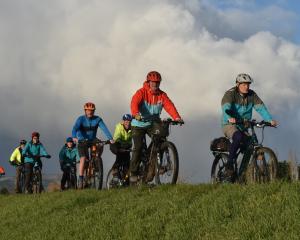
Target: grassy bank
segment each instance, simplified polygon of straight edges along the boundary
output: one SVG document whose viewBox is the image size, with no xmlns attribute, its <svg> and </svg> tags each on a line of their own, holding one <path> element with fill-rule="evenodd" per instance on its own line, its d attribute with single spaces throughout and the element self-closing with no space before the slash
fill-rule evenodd
<svg viewBox="0 0 300 240">
<path fill-rule="evenodd" d="M 300 239 L 300 183 L 275 183 L 270 185 L 250 185 L 246 186 L 234 185 L 188 185 L 166 186 L 151 188 L 127 189 L 115 191 L 105 191 L 97 192 L 91 190 L 47 193 L 36 196 L 14 195 L 0 196 L 0 239 L 7 239 Z"/>
</svg>

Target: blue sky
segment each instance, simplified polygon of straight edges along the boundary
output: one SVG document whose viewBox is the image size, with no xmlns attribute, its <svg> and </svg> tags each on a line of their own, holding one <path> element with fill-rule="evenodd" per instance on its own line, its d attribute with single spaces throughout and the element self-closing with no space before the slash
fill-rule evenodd
<svg viewBox="0 0 300 240">
<path fill-rule="evenodd" d="M 212 5 L 223 11 L 238 10 L 255 13 L 255 12 L 262 11 L 267 8 L 276 7 L 291 14 L 288 24 L 293 27 L 293 32 L 292 36 L 288 36 L 280 35 L 280 37 L 288 38 L 289 40 L 294 42 L 298 44 L 300 43 L 300 2 L 297 0 L 204 0 L 204 3 L 208 5 Z M 282 22 L 276 23 L 280 25 L 274 26 L 274 28 L 286 27 L 283 25 L 287 23 L 282 20 Z"/>
</svg>

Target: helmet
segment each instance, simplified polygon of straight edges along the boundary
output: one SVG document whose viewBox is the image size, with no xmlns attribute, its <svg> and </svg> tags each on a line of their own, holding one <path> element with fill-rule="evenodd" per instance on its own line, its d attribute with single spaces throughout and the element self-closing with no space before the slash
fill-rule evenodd
<svg viewBox="0 0 300 240">
<path fill-rule="evenodd" d="M 28 142 L 25 140 L 21 140 L 20 143 L 20 145 L 24 145 Z"/>
<path fill-rule="evenodd" d="M 38 137 L 39 139 L 40 135 L 38 132 L 33 132 L 32 135 L 32 139 L 34 137 Z"/>
<path fill-rule="evenodd" d="M 161 82 L 161 76 L 159 72 L 155 71 L 152 71 L 148 73 L 147 76 L 147 81 L 160 82 Z"/>
<path fill-rule="evenodd" d="M 3 167 L 0 166 L 0 175 L 5 175 L 5 171 Z"/>
<path fill-rule="evenodd" d="M 236 83 L 251 83 L 249 84 L 253 83 L 253 80 L 250 76 L 250 75 L 243 73 L 240 74 L 239 73 L 236 79 Z"/>
<path fill-rule="evenodd" d="M 72 137 L 67 137 L 66 140 L 66 142 L 72 142 L 73 144 L 73 140 Z"/>
<path fill-rule="evenodd" d="M 87 102 L 86 104 L 85 102 L 84 109 L 85 110 L 90 110 L 94 111 L 96 108 L 95 109 L 95 104 L 91 102 Z"/>
<path fill-rule="evenodd" d="M 132 115 L 130 114 L 124 114 L 122 118 L 124 121 L 131 121 L 132 119 Z"/>
</svg>

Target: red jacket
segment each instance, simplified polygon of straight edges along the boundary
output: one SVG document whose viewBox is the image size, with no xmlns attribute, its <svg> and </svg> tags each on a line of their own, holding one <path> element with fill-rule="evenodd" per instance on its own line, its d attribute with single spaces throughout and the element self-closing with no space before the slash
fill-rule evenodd
<svg viewBox="0 0 300 240">
<path fill-rule="evenodd" d="M 134 116 L 140 114 L 142 117 L 147 119 L 151 116 L 160 116 L 163 107 L 169 115 L 175 120 L 181 118 L 174 105 L 172 101 L 168 98 L 167 94 L 159 89 L 157 93 L 153 93 L 151 90 L 148 82 L 144 82 L 143 88 L 139 89 L 132 98 L 131 105 L 131 114 Z M 132 126 L 143 126 L 142 122 L 137 121 L 133 119 Z"/>
</svg>

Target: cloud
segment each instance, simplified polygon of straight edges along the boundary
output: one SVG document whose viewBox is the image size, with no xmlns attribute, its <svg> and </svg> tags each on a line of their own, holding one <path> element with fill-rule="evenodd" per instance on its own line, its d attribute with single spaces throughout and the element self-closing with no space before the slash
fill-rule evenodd
<svg viewBox="0 0 300 240">
<path fill-rule="evenodd" d="M 299 101 L 299 67 L 300 61 L 299 46 L 277 35 L 281 31 L 285 36 L 284 24 L 277 30 L 270 27 L 275 21 L 289 22 L 292 17 L 281 9 L 271 7 L 255 13 L 222 10 L 205 5 L 202 1 L 190 1 L 184 4 L 179 1 L 119 1 L 118 3 L 110 1 L 52 1 L 48 3 L 32 0 L 25 3 L 14 1 L 0 2 L 1 41 L 0 48 L 0 86 L 1 134 L 3 160 L 8 159 L 10 153 L 19 139 L 30 135 L 31 131 L 38 130 L 42 133 L 42 140 L 54 158 L 45 164 L 45 172 L 58 172 L 57 154 L 65 139 L 70 133 L 74 121 L 82 112 L 82 104 L 89 100 L 96 102 L 98 112 L 108 124 L 111 130 L 122 114 L 129 111 L 129 103 L 134 92 L 141 87 L 147 72 L 154 69 L 161 71 L 163 78 L 162 87 L 169 95 L 186 121 L 186 125 L 179 129 L 173 129 L 171 139 L 177 144 L 181 158 L 181 178 L 195 182 L 208 180 L 212 158 L 209 152 L 209 141 L 221 134 L 220 123 L 220 102 L 224 92 L 233 85 L 235 76 L 241 72 L 247 72 L 255 78 L 254 88 L 263 99 L 276 119 L 283 123 L 279 130 L 267 132 L 266 143 L 277 149 L 281 158 L 285 158 L 289 149 L 296 149 L 299 136 L 294 130 L 300 114 L 296 109 Z M 104 156 L 106 169 L 112 164 L 113 157 L 107 150 Z M 270 16 L 271 19 L 264 28 L 264 16 Z M 279 16 L 271 17 L 271 11 L 283 13 Z M 243 27 L 243 23 L 247 23 L 247 27 Z"/>
</svg>

